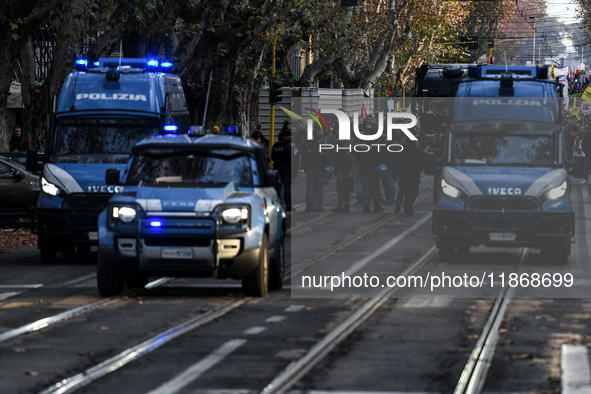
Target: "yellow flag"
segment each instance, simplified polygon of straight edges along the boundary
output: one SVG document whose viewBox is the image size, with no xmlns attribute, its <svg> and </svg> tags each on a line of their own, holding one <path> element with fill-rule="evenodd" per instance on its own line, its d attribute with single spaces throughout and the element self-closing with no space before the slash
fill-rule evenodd
<svg viewBox="0 0 591 394">
<path fill-rule="evenodd" d="M 589 86 L 587 86 L 587 87 L 581 95 L 580 97 L 586 102 L 590 104 L 591 104 L 591 87 Z"/>
<path fill-rule="evenodd" d="M 554 69 L 554 63 L 552 63 L 551 66 L 550 71 L 550 75 L 553 80 L 556 78 L 556 77 Z"/>
</svg>

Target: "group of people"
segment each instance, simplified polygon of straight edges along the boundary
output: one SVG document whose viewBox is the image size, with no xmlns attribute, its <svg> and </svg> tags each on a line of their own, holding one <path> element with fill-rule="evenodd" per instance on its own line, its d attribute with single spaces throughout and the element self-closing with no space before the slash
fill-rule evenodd
<svg viewBox="0 0 591 394">
<path fill-rule="evenodd" d="M 285 121 L 271 152 L 271 157 L 281 179 L 277 187 L 278 194 L 282 197 L 287 211 L 294 211 L 291 198 L 291 184 L 301 166 L 306 178 L 305 212 L 324 212 L 324 186 L 332 176 L 336 179 L 337 206 L 332 209 L 337 212 L 351 212 L 351 197 L 355 193 L 357 203 L 362 206 L 362 213 L 379 212 L 384 211 L 384 204 L 395 204 L 395 212 L 403 212 L 409 216 L 413 216 L 413 205 L 418 195 L 420 178 L 423 162 L 423 152 L 417 141 L 410 140 L 401 133 L 396 135 L 393 141 L 376 141 L 387 145 L 400 144 L 403 148 L 401 152 L 390 152 L 383 147 L 378 151 L 356 151 L 353 147 L 355 143 L 351 143 L 352 148 L 335 150 L 320 149 L 321 144 L 339 145 L 335 130 L 315 130 L 311 142 L 300 137 L 294 145 L 292 138 L 292 131 L 289 127 L 289 122 Z M 260 125 L 251 136 L 262 144 L 269 143 L 261 132 Z M 370 134 L 375 134 L 370 116 L 362 126 Z M 296 135 L 303 137 L 305 130 L 294 130 Z"/>
<path fill-rule="evenodd" d="M 585 164 L 583 171 L 584 182 L 588 180 L 588 175 L 591 170 L 591 132 L 585 132 L 582 130 L 591 130 L 591 115 L 582 113 L 579 118 L 581 119 L 571 118 L 566 119 L 567 141 L 573 159 L 577 156 L 582 156 L 585 160 L 580 162 Z"/>
</svg>

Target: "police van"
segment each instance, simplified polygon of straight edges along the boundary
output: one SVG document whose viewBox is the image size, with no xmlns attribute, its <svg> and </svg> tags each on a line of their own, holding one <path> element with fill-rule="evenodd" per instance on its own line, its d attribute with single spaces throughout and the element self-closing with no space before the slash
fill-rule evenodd
<svg viewBox="0 0 591 394">
<path fill-rule="evenodd" d="M 118 186 L 106 185 L 104 175 L 107 168 L 124 168 L 135 143 L 142 139 L 158 133 L 165 126 L 189 130 L 190 119 L 180 78 L 167 72 L 171 68 L 171 63 L 154 59 L 118 58 L 102 58 L 90 68 L 86 59 L 77 60 L 77 70 L 66 77 L 59 97 L 56 101 L 46 137 L 41 183 L 41 192 L 35 207 L 34 231 L 38 236 L 38 245 L 43 263 L 53 262 L 57 252 L 89 251 L 91 246 L 98 244 L 97 218 L 113 193 L 120 191 Z M 36 157 L 28 160 L 28 167 L 33 166 L 37 161 Z"/>
<path fill-rule="evenodd" d="M 570 254 L 571 240 L 574 235 L 574 211 L 569 197 L 570 187 L 566 166 L 566 143 L 561 121 L 561 107 L 557 97 L 557 86 L 549 77 L 547 67 L 474 66 L 468 69 L 468 78 L 458 83 L 450 108 L 451 120 L 445 136 L 443 158 L 438 164 L 441 169 L 438 198 L 434 209 L 432 227 L 441 259 L 447 259 L 469 251 L 470 247 L 479 245 L 505 247 L 524 246 L 541 249 L 541 253 L 556 262 L 565 262 Z"/>
</svg>

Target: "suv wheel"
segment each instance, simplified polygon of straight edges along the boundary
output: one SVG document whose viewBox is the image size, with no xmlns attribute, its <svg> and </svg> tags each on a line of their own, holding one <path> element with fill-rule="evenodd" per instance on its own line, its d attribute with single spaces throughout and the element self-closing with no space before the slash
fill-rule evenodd
<svg viewBox="0 0 591 394">
<path fill-rule="evenodd" d="M 281 233 L 277 248 L 277 254 L 270 264 L 269 271 L 269 288 L 272 290 L 280 290 L 283 286 L 283 277 L 285 269 L 285 257 L 284 236 L 284 232 L 282 229 Z"/>
<path fill-rule="evenodd" d="M 266 296 L 268 289 L 269 268 L 268 253 L 268 239 L 267 234 L 264 234 L 260 252 L 259 262 L 254 272 L 242 279 L 242 289 L 244 294 L 248 296 L 258 297 L 262 297 Z"/>
<path fill-rule="evenodd" d="M 101 258 L 99 253 L 97 264 L 97 284 L 98 290 L 101 296 L 106 297 L 114 296 L 120 294 L 124 291 L 125 279 L 122 277 L 111 273 L 105 268 L 103 263 L 101 262 Z"/>
</svg>

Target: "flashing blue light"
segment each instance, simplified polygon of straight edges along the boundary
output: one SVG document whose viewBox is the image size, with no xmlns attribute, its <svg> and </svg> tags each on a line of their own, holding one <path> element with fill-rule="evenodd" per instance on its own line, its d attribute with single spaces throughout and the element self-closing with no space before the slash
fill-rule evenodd
<svg viewBox="0 0 591 394">
<path fill-rule="evenodd" d="M 99 63 L 100 65 L 99 61 L 95 61 L 93 64 L 94 67 L 99 67 Z"/>
<path fill-rule="evenodd" d="M 158 60 L 154 59 L 151 59 L 147 61 L 147 63 L 148 67 L 153 68 L 157 68 L 159 64 Z"/>
<path fill-rule="evenodd" d="M 83 71 L 87 69 L 88 64 L 88 60 L 84 58 L 80 58 L 75 61 L 76 69 L 76 70 L 81 71 Z"/>
<path fill-rule="evenodd" d="M 169 132 L 174 132 L 178 131 L 178 126 L 176 125 L 166 125 L 162 128 L 166 131 Z"/>
<path fill-rule="evenodd" d="M 173 64 L 171 63 L 173 62 L 167 61 L 165 60 L 160 63 L 160 66 L 163 68 L 171 68 Z"/>
<path fill-rule="evenodd" d="M 241 136 L 241 130 L 239 125 L 231 125 L 226 128 L 225 135 Z"/>
<path fill-rule="evenodd" d="M 153 227 L 160 227 L 162 226 L 162 222 L 158 220 L 154 220 L 150 222 L 150 226 Z"/>
</svg>

